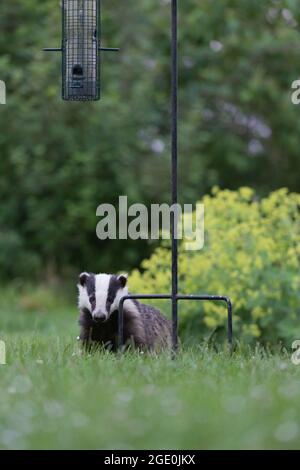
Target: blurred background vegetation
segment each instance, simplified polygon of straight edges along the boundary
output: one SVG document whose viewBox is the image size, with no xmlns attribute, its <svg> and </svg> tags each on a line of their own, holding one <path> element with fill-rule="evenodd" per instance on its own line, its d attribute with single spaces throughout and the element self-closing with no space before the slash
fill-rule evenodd
<svg viewBox="0 0 300 470">
<path fill-rule="evenodd" d="M 0 108 L 0 277 L 6 281 L 21 282 L 38 279 L 42 281 L 71 280 L 74 285 L 75 273 L 85 269 L 92 271 L 130 271 L 151 255 L 156 246 L 142 241 L 118 241 L 100 242 L 96 236 L 96 207 L 103 202 L 116 204 L 120 195 L 128 195 L 129 202 L 161 203 L 170 201 L 170 165 L 169 112 L 170 72 L 169 0 L 103 1 L 103 46 L 121 47 L 120 53 L 104 55 L 102 65 L 102 102 L 90 104 L 64 103 L 60 97 L 60 55 L 42 53 L 43 47 L 60 45 L 60 0 L 12 0 L 1 5 L 0 28 L 0 79 L 7 83 L 7 105 Z M 194 203 L 217 186 L 233 190 L 246 186 L 254 188 L 256 200 L 283 186 L 293 192 L 298 192 L 300 170 L 299 147 L 300 124 L 299 109 L 291 103 L 291 84 L 300 75 L 300 8 L 297 0 L 201 0 L 183 0 L 180 6 L 180 202 Z M 202 292 L 216 287 L 230 296 L 234 280 L 226 282 L 212 261 L 210 277 L 216 281 L 210 284 L 201 279 L 201 252 L 195 287 Z M 249 273 L 248 312 L 251 326 L 252 293 L 256 288 Z M 216 249 L 224 253 L 228 246 L 225 240 Z M 273 267 L 280 277 L 282 264 L 274 262 Z M 296 244 L 299 240 L 297 229 L 299 219 L 295 219 Z M 236 245 L 238 253 L 243 253 L 244 246 Z M 299 251 L 294 261 L 299 265 Z M 215 254 L 209 245 L 211 259 Z M 256 276 L 257 285 L 263 281 Z M 258 332 L 250 326 L 250 333 Z M 294 302 L 290 308 L 295 312 Z"/>
</svg>

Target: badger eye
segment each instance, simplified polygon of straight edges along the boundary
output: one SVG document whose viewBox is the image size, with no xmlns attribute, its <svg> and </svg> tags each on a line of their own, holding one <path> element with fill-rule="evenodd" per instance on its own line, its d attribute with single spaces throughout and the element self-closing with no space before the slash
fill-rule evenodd
<svg viewBox="0 0 300 470">
<path fill-rule="evenodd" d="M 96 295 L 91 295 L 89 298 L 91 304 L 95 303 L 95 299 L 96 301 L 95 296 Z"/>
</svg>

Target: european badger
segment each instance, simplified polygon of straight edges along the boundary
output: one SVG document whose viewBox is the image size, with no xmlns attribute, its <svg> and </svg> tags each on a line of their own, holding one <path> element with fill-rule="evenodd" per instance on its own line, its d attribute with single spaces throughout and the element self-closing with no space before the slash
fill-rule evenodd
<svg viewBox="0 0 300 470">
<path fill-rule="evenodd" d="M 81 329 L 79 338 L 86 347 L 93 343 L 101 345 L 115 352 L 118 346 L 118 314 L 119 302 L 122 297 L 128 295 L 127 280 L 127 275 L 96 274 L 84 272 L 79 277 L 78 290 L 79 288 L 79 306 L 80 314 L 79 323 Z M 135 300 L 126 300 L 124 304 L 124 344 L 131 344 L 138 349 L 146 351 L 157 351 L 165 348 L 171 345 L 171 323 L 156 309 L 150 306 L 142 304 Z"/>
</svg>

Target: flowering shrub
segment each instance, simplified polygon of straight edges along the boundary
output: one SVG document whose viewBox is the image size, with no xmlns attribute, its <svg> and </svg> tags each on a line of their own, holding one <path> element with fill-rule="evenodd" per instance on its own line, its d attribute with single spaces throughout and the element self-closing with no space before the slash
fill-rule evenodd
<svg viewBox="0 0 300 470">
<path fill-rule="evenodd" d="M 300 304 L 299 300 L 300 276 L 300 194 L 290 193 L 285 188 L 275 191 L 265 198 L 259 199 L 252 189 L 244 187 L 236 191 L 222 190 L 215 188 L 210 195 L 204 197 L 205 213 L 205 245 L 202 251 L 183 251 L 184 245 L 180 242 L 179 257 L 179 288 L 181 293 L 204 293 L 230 296 L 233 303 L 235 336 L 248 341 L 256 339 L 263 342 L 289 341 L 294 338 L 300 338 Z M 163 245 L 154 252 L 150 259 L 144 260 L 141 267 L 143 271 L 133 270 L 130 281 L 132 291 L 147 293 L 164 293 L 170 291 L 170 246 Z M 180 314 L 181 328 L 204 336 L 226 324 L 227 311 L 223 304 L 211 302 L 180 302 Z"/>
</svg>

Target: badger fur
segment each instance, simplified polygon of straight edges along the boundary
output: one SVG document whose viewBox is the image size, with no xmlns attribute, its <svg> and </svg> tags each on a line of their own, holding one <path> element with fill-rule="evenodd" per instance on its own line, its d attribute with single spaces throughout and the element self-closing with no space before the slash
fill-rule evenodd
<svg viewBox="0 0 300 470">
<path fill-rule="evenodd" d="M 80 312 L 79 323 L 81 329 L 79 338 L 86 347 L 92 344 L 97 344 L 116 352 L 118 346 L 118 312 L 120 299 L 128 294 L 127 279 L 127 275 L 96 274 L 85 272 L 80 274 L 78 286 L 79 294 L 79 308 Z M 158 351 L 171 346 L 171 323 L 162 315 L 160 311 L 148 305 L 144 305 L 137 301 L 127 299 L 124 304 L 124 343 L 133 345 L 137 349 L 145 351 Z"/>
</svg>

